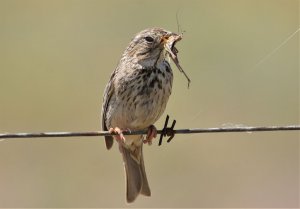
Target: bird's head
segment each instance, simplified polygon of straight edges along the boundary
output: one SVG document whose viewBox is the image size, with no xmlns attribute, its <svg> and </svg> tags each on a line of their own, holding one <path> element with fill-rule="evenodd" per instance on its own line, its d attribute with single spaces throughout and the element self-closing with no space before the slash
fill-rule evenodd
<svg viewBox="0 0 300 209">
<path fill-rule="evenodd" d="M 182 35 L 178 35 L 160 28 L 151 28 L 142 31 L 137 34 L 130 43 L 125 51 L 124 56 L 139 63 L 139 64 L 147 66 L 152 66 L 163 60 L 168 55 L 175 58 L 178 51 L 175 47 L 176 42 L 182 39 Z"/>
</svg>

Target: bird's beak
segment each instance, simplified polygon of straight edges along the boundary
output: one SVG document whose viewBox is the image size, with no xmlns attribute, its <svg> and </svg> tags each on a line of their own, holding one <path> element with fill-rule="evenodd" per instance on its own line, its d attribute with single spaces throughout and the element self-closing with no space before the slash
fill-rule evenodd
<svg viewBox="0 0 300 209">
<path fill-rule="evenodd" d="M 188 88 L 191 81 L 180 65 L 179 62 L 177 54 L 178 52 L 177 48 L 175 46 L 176 43 L 182 39 L 182 35 L 173 34 L 171 35 L 167 35 L 162 38 L 162 41 L 164 45 L 165 50 L 166 50 L 170 57 L 173 61 L 179 70 L 181 72 L 184 74 L 188 81 Z"/>
<path fill-rule="evenodd" d="M 177 55 L 178 51 L 175 47 L 176 42 L 180 41 L 182 39 L 182 35 L 179 35 L 176 34 L 172 35 L 167 35 L 163 37 L 163 41 L 165 50 L 168 52 L 174 62 L 176 62 L 173 60 L 177 60 Z"/>
</svg>

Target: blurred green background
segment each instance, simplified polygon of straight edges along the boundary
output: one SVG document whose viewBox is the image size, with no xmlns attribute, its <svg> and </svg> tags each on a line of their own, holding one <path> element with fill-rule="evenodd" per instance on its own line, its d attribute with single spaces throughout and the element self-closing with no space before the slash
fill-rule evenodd
<svg viewBox="0 0 300 209">
<path fill-rule="evenodd" d="M 173 92 L 164 115 L 156 124 L 158 128 L 162 127 L 166 113 L 177 120 L 177 128 L 220 127 L 238 125 L 258 126 L 299 124 L 299 32 L 290 37 L 299 27 L 299 0 L 226 0 L 146 1 L 128 0 L 124 1 L 68 0 L 0 0 L 0 132 L 86 131 L 100 130 L 100 116 L 103 90 L 123 51 L 135 33 L 148 27 L 159 26 L 177 33 L 176 12 L 185 37 L 177 46 L 181 64 L 193 81 L 187 90 L 187 81 L 173 64 L 175 76 Z M 179 135 L 169 144 L 146 146 L 144 150 L 146 168 L 152 192 L 152 198 L 139 197 L 133 205 L 125 205 L 125 183 L 121 156 L 116 146 L 108 152 L 101 137 L 1 140 L 0 145 L 0 207 L 262 207 L 299 207 L 299 132 L 285 132 L 197 134 L 193 135 Z"/>
</svg>

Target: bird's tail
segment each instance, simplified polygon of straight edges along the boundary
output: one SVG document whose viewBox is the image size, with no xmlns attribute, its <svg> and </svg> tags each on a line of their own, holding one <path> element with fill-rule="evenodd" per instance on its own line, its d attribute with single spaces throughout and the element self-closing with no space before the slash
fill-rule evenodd
<svg viewBox="0 0 300 209">
<path fill-rule="evenodd" d="M 126 194 L 127 202 L 130 203 L 134 201 L 139 194 L 142 194 L 146 196 L 151 196 L 151 193 L 147 179 L 144 164 L 142 148 L 142 145 L 135 148 L 139 150 L 137 150 L 133 151 L 121 145 L 120 146 L 120 150 L 123 156 L 124 163 L 126 175 Z"/>
</svg>

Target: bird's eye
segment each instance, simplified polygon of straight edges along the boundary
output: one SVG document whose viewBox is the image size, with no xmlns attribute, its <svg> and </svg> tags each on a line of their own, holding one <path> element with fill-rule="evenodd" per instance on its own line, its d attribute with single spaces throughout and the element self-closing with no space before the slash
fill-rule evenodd
<svg viewBox="0 0 300 209">
<path fill-rule="evenodd" d="M 148 36 L 147 37 L 146 35 L 145 40 L 150 43 L 154 41 L 154 39 L 152 37 Z"/>
</svg>

